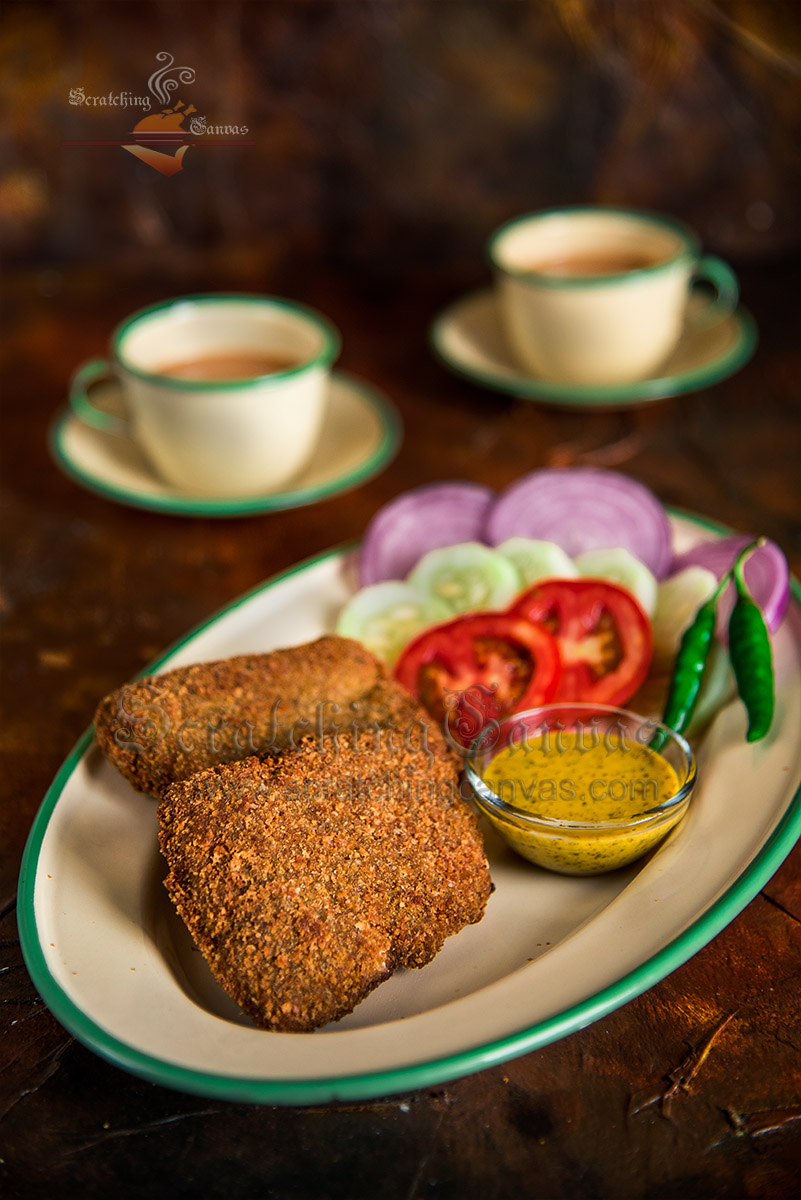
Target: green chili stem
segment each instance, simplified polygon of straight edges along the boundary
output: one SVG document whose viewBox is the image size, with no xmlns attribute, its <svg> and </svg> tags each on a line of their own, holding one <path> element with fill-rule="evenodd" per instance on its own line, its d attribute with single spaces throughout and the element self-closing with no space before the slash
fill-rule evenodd
<svg viewBox="0 0 801 1200">
<path fill-rule="evenodd" d="M 743 573 L 745 562 L 752 552 L 765 545 L 766 541 L 765 537 L 760 537 L 743 548 L 738 555 L 727 575 L 734 578 L 736 586 L 739 592 L 744 589 L 747 593 L 747 586 L 743 577 Z"/>
</svg>

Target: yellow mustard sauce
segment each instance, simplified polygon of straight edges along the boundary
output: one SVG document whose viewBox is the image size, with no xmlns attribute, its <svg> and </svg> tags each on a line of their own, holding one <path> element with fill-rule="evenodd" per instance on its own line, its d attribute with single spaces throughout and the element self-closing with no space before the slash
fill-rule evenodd
<svg viewBox="0 0 801 1200">
<path fill-rule="evenodd" d="M 552 870 L 572 874 L 591 874 L 609 871 L 639 858 L 660 841 L 685 813 L 687 804 L 679 804 L 668 812 L 644 816 L 676 795 L 681 786 L 676 771 L 659 753 L 620 734 L 588 737 L 586 731 L 552 731 L 501 750 L 483 771 L 483 778 L 500 799 L 532 816 L 558 822 L 585 822 L 590 828 L 570 828 L 531 824 L 525 827 L 493 811 L 492 820 L 509 843 L 524 857 Z M 596 827 L 594 822 L 616 822 L 613 827 Z"/>
</svg>

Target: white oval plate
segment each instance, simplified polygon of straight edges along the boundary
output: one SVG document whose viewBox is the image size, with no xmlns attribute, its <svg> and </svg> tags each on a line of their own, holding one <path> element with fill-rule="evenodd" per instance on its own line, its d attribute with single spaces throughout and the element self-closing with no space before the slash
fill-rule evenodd
<svg viewBox="0 0 801 1200">
<path fill-rule="evenodd" d="M 719 714 L 699 749 L 699 783 L 688 818 L 644 865 L 606 876 L 576 880 L 532 868 L 488 835 L 487 847 L 496 888 L 483 921 L 450 939 L 439 956 L 422 971 L 398 972 L 342 1021 L 311 1034 L 268 1033 L 252 1027 L 217 986 L 165 895 L 158 847 L 155 801 L 136 792 L 99 754 L 88 730 L 63 766 L 37 814 L 25 852 L 19 890 L 19 922 L 23 952 L 33 981 L 57 1019 L 84 1044 L 125 1069 L 166 1086 L 239 1101 L 296 1104 L 377 1096 L 443 1082 L 514 1057 L 579 1029 L 643 992 L 694 954 L 736 915 L 772 875 L 801 832 L 801 611 L 795 601 L 776 638 L 777 714 L 769 739 L 747 745 L 743 707 L 735 701 Z M 348 555 L 339 549 L 298 567 L 236 602 L 173 648 L 151 670 L 299 643 L 331 630 L 338 610 L 351 591 Z M 713 534 L 701 520 L 673 518 L 677 548 Z"/>
</svg>

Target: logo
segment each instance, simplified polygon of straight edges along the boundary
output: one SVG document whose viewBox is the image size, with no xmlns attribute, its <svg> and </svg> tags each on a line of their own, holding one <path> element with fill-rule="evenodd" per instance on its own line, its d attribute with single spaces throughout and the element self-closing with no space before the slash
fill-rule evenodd
<svg viewBox="0 0 801 1200">
<path fill-rule="evenodd" d="M 494 745 L 499 735 L 500 727 L 497 719 L 501 710 L 495 694 L 497 689 L 497 684 L 487 685 L 477 683 L 463 690 L 446 690 L 443 695 L 444 718 L 443 732 L 451 747 L 459 752 L 466 753 L 471 747 L 487 749 Z"/>
<path fill-rule="evenodd" d="M 69 141 L 61 144 L 76 146 L 118 146 L 164 176 L 172 176 L 183 169 L 185 157 L 190 146 L 253 145 L 252 141 L 243 141 L 249 131 L 246 125 L 212 125 L 193 103 L 187 104 L 184 94 L 195 81 L 195 69 L 188 66 L 176 66 L 174 56 L 165 50 L 156 53 L 156 61 L 163 64 L 150 75 L 147 81 L 149 95 L 137 96 L 127 91 L 100 96 L 87 94 L 83 87 L 70 88 L 68 97 L 69 105 L 93 109 L 113 107 L 138 109 L 144 113 L 127 134 L 124 141 Z"/>
</svg>

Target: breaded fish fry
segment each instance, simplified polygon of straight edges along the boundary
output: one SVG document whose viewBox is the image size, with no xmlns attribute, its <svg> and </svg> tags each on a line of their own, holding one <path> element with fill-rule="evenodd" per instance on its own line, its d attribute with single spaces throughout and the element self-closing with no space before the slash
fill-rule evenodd
<svg viewBox="0 0 801 1200">
<path fill-rule="evenodd" d="M 457 770 L 445 755 L 400 746 L 364 732 L 355 738 L 318 743 L 313 738 L 266 761 L 257 758 L 209 769 L 169 788 L 159 806 L 161 848 L 169 866 L 166 888 L 220 984 L 259 1027 L 289 1031 L 310 1030 L 343 1016 L 398 967 L 420 967 L 432 960 L 448 936 L 481 919 L 492 885 L 476 819 L 459 795 Z"/>
<path fill-rule="evenodd" d="M 354 721 L 352 704 L 385 678 L 384 668 L 373 655 L 356 641 L 328 635 L 311 643 L 266 654 L 243 655 L 224 660 L 178 668 L 161 675 L 148 676 L 117 689 L 101 702 L 95 716 L 95 737 L 102 751 L 137 790 L 159 795 L 171 784 L 207 767 L 277 750 L 294 740 Z"/>
</svg>

